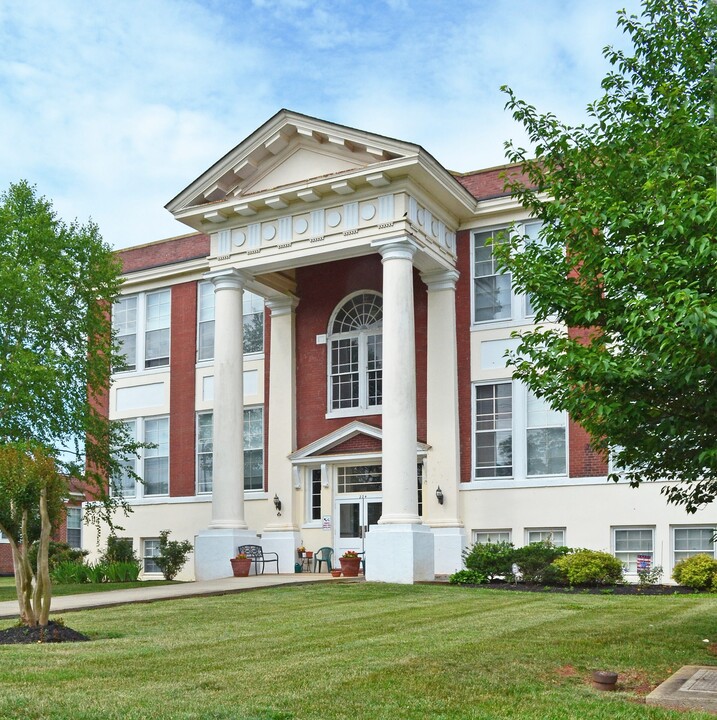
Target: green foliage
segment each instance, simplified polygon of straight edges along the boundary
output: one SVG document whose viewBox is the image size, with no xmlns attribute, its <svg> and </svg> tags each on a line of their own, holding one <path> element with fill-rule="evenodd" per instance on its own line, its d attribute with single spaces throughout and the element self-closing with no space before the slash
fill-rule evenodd
<svg viewBox="0 0 717 720">
<path fill-rule="evenodd" d="M 662 490 L 668 499 L 691 512 L 717 495 L 717 271 L 717 191 L 714 166 L 717 155 L 716 91 L 717 5 L 707 0 L 643 0 L 641 18 L 618 12 L 618 24 L 633 42 L 630 52 L 607 47 L 603 52 L 612 68 L 601 84 L 605 95 L 588 107 L 590 123 L 572 128 L 551 114 L 541 114 L 506 87 L 507 107 L 526 130 L 534 149 L 526 150 L 507 144 L 508 157 L 524 171 L 507 176 L 507 187 L 529 212 L 544 223 L 538 243 L 516 235 L 493 249 L 519 291 L 530 294 L 538 323 L 550 318 L 572 329 L 570 333 L 543 327 L 520 335 L 522 342 L 512 358 L 516 376 L 557 409 L 566 411 L 591 433 L 595 447 L 606 454 L 611 447 L 631 484 L 667 479 L 675 482 Z"/>
<path fill-rule="evenodd" d="M 538 541 L 515 549 L 513 556 L 513 562 L 517 565 L 522 581 L 528 583 L 541 583 L 545 582 L 546 571 L 556 559 L 570 552 L 569 548 L 562 546 L 555 546 L 549 541 Z M 548 574 L 548 577 L 555 577 Z"/>
<path fill-rule="evenodd" d="M 556 559 L 553 564 L 564 577 L 569 585 L 587 585 L 591 586 L 616 584 L 623 580 L 623 567 L 621 561 L 606 552 L 582 549 Z"/>
<path fill-rule="evenodd" d="M 464 564 L 468 570 L 472 570 L 492 581 L 497 577 L 512 577 L 514 557 L 514 547 L 512 543 L 506 542 L 498 542 L 494 543 L 476 543 L 468 550 L 463 553 Z"/>
<path fill-rule="evenodd" d="M 165 530 L 160 532 L 160 553 L 159 557 L 155 558 L 155 562 L 162 572 L 165 580 L 173 580 L 185 564 L 189 553 L 193 551 L 193 545 L 188 541 L 169 541 L 168 537 L 171 531 Z"/>
<path fill-rule="evenodd" d="M 466 585 L 478 585 L 486 583 L 488 579 L 485 575 L 475 570 L 464 569 L 452 574 L 449 578 L 449 584 Z"/>
<path fill-rule="evenodd" d="M 52 582 L 58 584 L 81 584 L 89 581 L 88 566 L 81 562 L 70 560 L 63 560 L 58 563 L 52 568 L 51 573 Z"/>
<path fill-rule="evenodd" d="M 58 564 L 67 562 L 83 564 L 85 557 L 90 553 L 86 550 L 73 548 L 66 543 L 50 541 L 49 545 L 48 558 L 50 573 Z M 33 543 L 28 553 L 29 560 L 32 565 L 36 567 L 38 547 L 37 543 Z"/>
<path fill-rule="evenodd" d="M 110 535 L 107 539 L 107 545 L 105 550 L 101 557 L 101 561 L 105 563 L 118 563 L 139 562 L 133 547 L 133 543 L 131 538 L 120 538 L 115 535 Z"/>
<path fill-rule="evenodd" d="M 698 554 L 680 561 L 676 563 L 673 569 L 672 577 L 678 584 L 700 590 L 714 587 L 717 582 L 717 561 L 712 557 L 705 554 Z"/>
<path fill-rule="evenodd" d="M 661 565 L 650 566 L 650 567 L 636 570 L 640 586 L 644 587 L 657 584 L 662 576 L 663 572 L 663 569 Z"/>
</svg>

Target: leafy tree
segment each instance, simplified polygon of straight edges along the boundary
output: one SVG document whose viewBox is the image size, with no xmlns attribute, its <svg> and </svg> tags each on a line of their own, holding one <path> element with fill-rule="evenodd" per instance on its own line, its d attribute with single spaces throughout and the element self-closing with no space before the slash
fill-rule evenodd
<svg viewBox="0 0 717 720">
<path fill-rule="evenodd" d="M 155 563 L 160 569 L 163 575 L 166 580 L 173 580 L 185 564 L 187 560 L 187 556 L 194 549 L 190 541 L 186 541 L 167 540 L 170 534 L 170 530 L 162 530 L 160 534 L 159 548 L 160 552 L 159 556 L 155 558 Z"/>
<path fill-rule="evenodd" d="M 602 51 L 612 67 L 601 84 L 605 95 L 588 106 L 589 122 L 578 126 L 565 125 L 552 114 L 541 114 L 505 87 L 512 116 L 523 124 L 534 146 L 534 157 L 507 142 L 508 158 L 521 165 L 525 176 L 508 178 L 507 187 L 543 225 L 537 240 L 515 235 L 496 244 L 493 250 L 519 290 L 530 295 L 539 328 L 521 336 L 521 344 L 512 358 L 517 377 L 556 408 L 567 411 L 593 435 L 595 447 L 607 454 L 610 448 L 633 486 L 645 481 L 672 480 L 662 491 L 670 502 L 681 504 L 690 512 L 713 500 L 717 491 L 717 152 L 716 97 L 717 5 L 689 0 L 644 0 L 640 18 L 618 12 L 618 24 L 632 41 L 630 52 L 607 47 Z"/>
<path fill-rule="evenodd" d="M 111 365 L 119 360 L 108 311 L 119 290 L 119 266 L 109 247 L 102 241 L 95 225 L 66 224 L 57 218 L 50 203 L 25 182 L 19 182 L 0 195 L 0 369 L 0 529 L 9 539 L 13 552 L 21 617 L 27 624 L 47 624 L 51 594 L 47 565 L 50 534 L 63 517 L 62 501 L 69 493 L 69 478 L 74 478 L 96 502 L 86 506 L 86 519 L 110 522 L 120 502 L 108 494 L 108 485 L 121 475 L 123 461 L 137 448 L 121 423 L 110 423 L 104 408 Z M 39 540 L 36 567 L 32 566 L 25 551 L 34 540 Z"/>
</svg>

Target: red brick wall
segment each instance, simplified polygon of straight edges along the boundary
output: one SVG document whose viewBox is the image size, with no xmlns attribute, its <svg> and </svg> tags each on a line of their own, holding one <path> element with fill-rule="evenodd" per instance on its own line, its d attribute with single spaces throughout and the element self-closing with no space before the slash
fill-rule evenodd
<svg viewBox="0 0 717 720">
<path fill-rule="evenodd" d="M 324 454 L 328 455 L 356 453 L 360 452 L 367 453 L 381 453 L 381 440 L 364 434 L 359 434 L 327 450 Z"/>
<path fill-rule="evenodd" d="M 195 373 L 196 351 L 197 282 L 189 282 L 172 286 L 171 310 L 170 391 L 170 496 L 191 496 L 195 494 Z"/>
<path fill-rule="evenodd" d="M 479 200 L 508 195 L 505 189 L 505 179 L 501 176 L 506 175 L 512 179 L 521 179 L 528 184 L 528 178 L 520 170 L 519 166 L 513 165 L 508 165 L 495 168 L 462 174 L 455 174 L 457 181 L 461 184 L 475 197 Z"/>
<path fill-rule="evenodd" d="M 13 574 L 13 566 L 12 553 L 10 544 L 6 542 L 2 542 L 0 545 L 0 574 L 4 575 Z"/>
<path fill-rule="evenodd" d="M 460 478 L 462 482 L 469 482 L 474 474 L 471 465 L 472 449 L 472 405 L 470 363 L 471 315 L 471 281 L 470 252 L 470 230 L 457 232 L 457 261 L 456 268 L 460 274 L 456 287 L 456 316 L 457 348 L 460 451 Z"/>
<path fill-rule="evenodd" d="M 118 251 L 117 254 L 122 263 L 124 273 L 134 272 L 148 268 L 157 267 L 208 256 L 210 251 L 210 239 L 208 235 L 202 234 L 195 234 L 187 236 L 170 239 Z"/>
<path fill-rule="evenodd" d="M 340 301 L 348 295 L 359 290 L 373 290 L 382 293 L 382 268 L 380 256 L 376 254 L 355 259 L 339 261 L 297 269 L 297 293 L 300 299 L 296 314 L 297 368 L 297 443 L 299 448 L 351 422 L 354 418 L 338 418 L 326 419 L 327 405 L 327 345 L 316 345 L 316 336 L 327 333 L 329 318 Z M 418 432 L 418 440 L 426 441 L 426 366 L 427 344 L 427 296 L 425 287 L 416 271 L 414 277 Z M 381 415 L 360 416 L 361 422 L 381 427 Z"/>
</svg>

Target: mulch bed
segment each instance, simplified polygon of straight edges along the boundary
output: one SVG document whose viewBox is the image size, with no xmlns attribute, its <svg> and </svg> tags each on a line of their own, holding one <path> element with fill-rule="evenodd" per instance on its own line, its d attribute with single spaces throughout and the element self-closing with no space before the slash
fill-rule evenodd
<svg viewBox="0 0 717 720">
<path fill-rule="evenodd" d="M 565 594 L 628 595 L 679 595 L 688 594 L 699 594 L 699 591 L 687 587 L 671 585 L 650 585 L 642 586 L 635 584 L 630 584 L 610 586 L 588 587 L 566 587 L 548 586 L 524 583 L 513 584 L 495 581 L 484 584 L 463 586 L 481 589 L 492 589 L 508 591 L 535 592 Z"/>
<path fill-rule="evenodd" d="M 73 642 L 90 641 L 88 637 L 64 625 L 51 620 L 48 625 L 32 627 L 17 625 L 0 631 L 0 645 L 15 644 L 27 644 Z"/>
</svg>

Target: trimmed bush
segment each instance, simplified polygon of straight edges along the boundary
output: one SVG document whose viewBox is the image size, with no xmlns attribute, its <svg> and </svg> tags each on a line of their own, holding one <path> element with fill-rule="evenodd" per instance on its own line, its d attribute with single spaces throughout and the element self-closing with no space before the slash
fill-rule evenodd
<svg viewBox="0 0 717 720">
<path fill-rule="evenodd" d="M 507 542 L 498 542 L 496 543 L 477 543 L 471 548 L 464 552 L 464 564 L 468 570 L 473 570 L 484 576 L 490 581 L 497 577 L 512 578 L 513 574 L 514 552 L 514 544 Z"/>
<path fill-rule="evenodd" d="M 107 547 L 101 558 L 101 562 L 106 563 L 116 563 L 139 562 L 133 548 L 132 538 L 119 538 L 112 535 L 107 538 Z"/>
<path fill-rule="evenodd" d="M 461 570 L 450 576 L 449 581 L 450 584 L 466 585 L 475 585 L 484 584 L 487 580 L 486 576 L 474 570 Z"/>
<path fill-rule="evenodd" d="M 194 549 L 190 541 L 169 541 L 168 538 L 170 531 L 164 530 L 160 532 L 160 553 L 159 557 L 155 558 L 155 562 L 162 572 L 165 580 L 173 580 L 187 561 L 187 556 Z"/>
<path fill-rule="evenodd" d="M 612 585 L 623 581 L 623 567 L 621 561 L 609 554 L 604 552 L 583 549 L 556 559 L 553 564 L 564 576 L 569 585 Z"/>
<path fill-rule="evenodd" d="M 565 555 L 570 552 L 569 548 L 562 546 L 555 546 L 549 541 L 538 541 L 516 549 L 513 556 L 513 560 L 518 569 L 522 581 L 528 583 L 541 583 L 546 582 L 546 571 L 556 559 Z"/>
<path fill-rule="evenodd" d="M 714 588 L 717 583 L 717 561 L 709 555 L 703 554 L 698 554 L 680 561 L 675 564 L 672 574 L 672 577 L 678 584 L 696 589 L 701 589 Z"/>
</svg>

